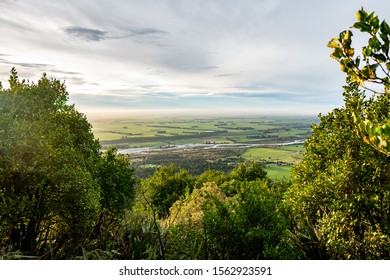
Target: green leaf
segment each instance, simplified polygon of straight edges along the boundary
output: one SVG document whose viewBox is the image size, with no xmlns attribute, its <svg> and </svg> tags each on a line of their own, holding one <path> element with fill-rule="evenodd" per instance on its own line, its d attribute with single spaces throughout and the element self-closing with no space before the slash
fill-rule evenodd
<svg viewBox="0 0 390 280">
<path fill-rule="evenodd" d="M 343 67 L 347 70 L 352 70 L 353 67 L 354 69 L 354 64 L 348 59 L 342 59 L 339 61 L 342 66 L 345 66 Z"/>
<path fill-rule="evenodd" d="M 363 32 L 369 32 L 371 31 L 371 27 L 370 25 L 363 22 L 356 22 L 352 27 L 356 28 Z"/>
<path fill-rule="evenodd" d="M 375 53 L 372 55 L 377 61 L 382 62 L 386 62 L 386 58 L 385 55 L 384 55 L 380 53 Z"/>
<path fill-rule="evenodd" d="M 383 125 L 382 124 L 383 132 L 389 136 L 390 138 L 390 120 L 389 122 Z"/>
<path fill-rule="evenodd" d="M 382 40 L 383 40 L 384 44 L 385 45 L 381 47 L 384 49 L 385 52 L 385 48 L 384 48 L 386 45 L 388 50 L 388 45 L 390 41 L 389 38 L 389 34 L 380 33 L 379 35 Z"/>
<path fill-rule="evenodd" d="M 373 12 L 371 12 L 365 19 L 366 22 L 371 22 L 374 17 L 375 17 L 375 13 Z"/>
<path fill-rule="evenodd" d="M 379 20 L 377 16 L 376 16 L 372 18 L 369 23 L 370 23 L 371 26 L 377 31 L 379 27 Z"/>
<path fill-rule="evenodd" d="M 388 36 L 389 34 L 390 36 L 390 28 L 388 24 L 386 23 L 388 22 L 383 21 L 380 26 L 380 30 L 383 34 Z"/>
<path fill-rule="evenodd" d="M 374 71 L 378 68 L 379 64 L 375 63 L 376 64 L 372 64 L 368 67 L 370 67 L 371 71 Z"/>
<path fill-rule="evenodd" d="M 360 56 L 357 56 L 355 60 L 355 64 L 358 68 L 359 67 L 361 59 Z"/>
<path fill-rule="evenodd" d="M 356 17 L 359 22 L 361 22 L 365 20 L 368 15 L 368 14 L 362 7 L 361 10 L 360 10 L 356 13 Z"/>
<path fill-rule="evenodd" d="M 364 76 L 365 80 L 366 79 L 370 77 L 369 68 L 370 67 L 366 66 L 362 68 L 361 71 Z"/>
<path fill-rule="evenodd" d="M 368 47 L 363 47 L 362 52 L 365 57 L 367 57 L 371 56 L 372 52 L 372 51 L 371 47 L 367 46 Z"/>
<path fill-rule="evenodd" d="M 375 51 L 379 51 L 381 49 L 381 45 L 378 39 L 375 36 L 369 39 L 369 46 Z"/>
<path fill-rule="evenodd" d="M 343 51 L 339 48 L 334 48 L 336 49 L 332 52 L 331 57 L 335 59 L 339 59 L 343 57 L 344 57 L 344 55 Z"/>
</svg>

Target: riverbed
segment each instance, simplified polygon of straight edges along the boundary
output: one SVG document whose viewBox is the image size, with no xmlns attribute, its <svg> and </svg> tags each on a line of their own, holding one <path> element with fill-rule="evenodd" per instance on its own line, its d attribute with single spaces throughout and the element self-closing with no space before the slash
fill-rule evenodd
<svg viewBox="0 0 390 280">
<path fill-rule="evenodd" d="M 124 149 L 120 149 L 118 153 L 127 154 L 142 154 L 163 152 L 170 151 L 178 151 L 199 150 L 218 149 L 241 148 L 267 147 L 274 146 L 282 146 L 303 144 L 306 140 L 295 140 L 291 142 L 260 144 L 237 143 L 231 144 L 183 144 L 177 145 L 173 144 L 161 146 L 145 147 L 132 148 Z"/>
</svg>

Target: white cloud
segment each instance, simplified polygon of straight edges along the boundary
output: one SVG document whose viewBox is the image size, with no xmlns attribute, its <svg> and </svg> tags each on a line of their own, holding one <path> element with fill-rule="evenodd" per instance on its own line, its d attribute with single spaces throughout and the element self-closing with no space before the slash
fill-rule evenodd
<svg viewBox="0 0 390 280">
<path fill-rule="evenodd" d="M 244 93 L 257 94 L 270 93 L 266 100 L 270 106 L 276 106 L 282 97 L 279 93 L 288 93 L 297 96 L 296 101 L 305 106 L 310 103 L 311 108 L 320 108 L 324 102 L 323 95 L 330 95 L 329 100 L 336 106 L 340 105 L 343 76 L 336 63 L 329 58 L 330 50 L 325 47 L 328 40 L 353 23 L 355 11 L 363 5 L 369 10 L 376 10 L 382 18 L 388 14 L 390 4 L 387 0 L 357 2 L 353 0 L 338 1 L 282 0 L 202 0 L 198 1 L 158 0 L 132 1 L 117 0 L 113 1 L 72 0 L 68 1 L 21 1 L 1 1 L 0 5 L 5 12 L 0 13 L 0 42 L 2 55 L 0 60 L 2 75 L 5 69 L 16 65 L 21 77 L 37 79 L 43 71 L 60 79 L 66 79 L 73 102 L 84 104 L 78 96 L 89 96 L 88 100 L 93 100 L 95 95 L 101 96 L 99 106 L 111 96 L 110 106 L 123 105 L 117 95 L 138 101 L 137 105 L 146 109 L 152 98 L 159 101 L 159 95 L 166 100 L 176 98 L 171 106 L 179 106 L 180 97 L 187 103 L 191 101 L 201 108 L 201 101 L 218 106 L 216 99 L 206 99 L 212 96 L 219 97 L 223 106 L 234 106 L 228 102 L 222 102 L 223 97 L 237 92 L 240 99 L 250 98 Z M 259 106 L 242 101 L 243 105 Z M 279 102 L 280 106 L 287 106 L 285 102 Z M 189 97 L 199 97 L 196 102 Z M 261 100 L 252 98 L 251 103 Z M 311 101 L 305 103 L 303 97 Z"/>
</svg>

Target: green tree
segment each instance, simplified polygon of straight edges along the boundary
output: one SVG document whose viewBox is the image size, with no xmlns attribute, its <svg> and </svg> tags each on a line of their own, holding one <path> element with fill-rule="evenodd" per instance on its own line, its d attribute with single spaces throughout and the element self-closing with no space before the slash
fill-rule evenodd
<svg viewBox="0 0 390 280">
<path fill-rule="evenodd" d="M 291 178 L 292 184 L 286 195 L 287 203 L 291 206 L 292 214 L 297 223 L 295 234 L 299 241 L 299 246 L 307 257 L 345 259 L 378 259 L 390 257 L 390 178 L 389 174 L 390 164 L 390 158 L 365 144 L 359 135 L 352 133 L 355 125 L 353 118 L 355 100 L 363 98 L 356 85 L 345 87 L 346 108 L 334 110 L 326 116 L 321 116 L 320 125 L 313 125 L 313 134 L 305 143 L 306 152 L 299 164 L 293 166 Z M 382 99 L 378 99 L 372 102 L 376 105 L 368 104 L 372 116 L 379 117 L 383 109 L 387 109 L 388 103 Z"/>
<path fill-rule="evenodd" d="M 120 236 L 123 232 L 122 223 L 126 216 L 126 213 L 131 210 L 134 200 L 136 180 L 134 176 L 134 171 L 130 166 L 130 160 L 128 155 L 119 154 L 117 148 L 112 147 L 101 154 L 100 160 L 97 166 L 97 181 L 98 179 L 101 194 L 100 199 L 100 208 L 94 232 L 95 236 L 99 241 L 98 248 L 106 251 L 115 250 Z"/>
<path fill-rule="evenodd" d="M 362 48 L 361 54 L 356 55 L 355 50 L 352 45 L 352 40 L 353 34 L 351 30 L 347 30 L 340 33 L 338 38 L 333 38 L 327 46 L 333 49 L 331 56 L 339 62 L 342 71 L 346 73 L 346 79 L 347 85 L 352 86 L 354 85 L 371 93 L 371 96 L 362 95 L 353 105 L 352 117 L 355 123 L 353 130 L 361 136 L 365 142 L 381 152 L 390 155 L 390 106 L 383 108 L 381 114 L 374 115 L 370 114 L 368 106 L 375 106 L 384 99 L 388 102 L 390 93 L 390 57 L 389 53 L 390 39 L 390 28 L 386 21 L 380 21 L 374 13 L 367 13 L 363 8 L 356 13 L 357 22 L 353 24 L 352 28 L 360 30 L 364 34 L 368 35 L 367 45 Z M 371 102 L 365 102 L 368 98 Z"/>
<path fill-rule="evenodd" d="M 137 202 L 136 209 L 141 210 L 142 208 L 151 210 L 156 212 L 158 218 L 165 217 L 169 214 L 169 208 L 180 198 L 186 194 L 186 192 L 191 192 L 194 186 L 194 179 L 188 171 L 181 169 L 177 170 L 172 162 L 169 166 L 162 166 L 150 177 L 142 181 L 138 190 L 137 191 Z"/>
<path fill-rule="evenodd" d="M 292 249 L 289 245 L 287 236 L 288 232 L 289 218 L 282 203 L 283 195 L 285 187 L 283 182 L 278 182 L 271 186 L 269 180 L 265 179 L 259 179 L 252 181 L 242 181 L 236 195 L 226 202 L 223 201 L 214 196 L 210 196 L 204 205 L 204 229 L 206 249 L 206 256 L 211 259 L 285 259 L 296 258 L 297 254 Z"/>
<path fill-rule="evenodd" d="M 289 218 L 283 204 L 283 194 L 287 187 L 285 182 L 272 182 L 266 178 L 252 181 L 245 181 L 241 182 L 234 196 L 227 196 L 223 189 L 214 183 L 206 183 L 175 203 L 170 209 L 170 215 L 166 222 L 169 231 L 168 252 L 169 257 L 183 259 L 284 259 L 295 258 L 297 255 L 288 243 L 288 234 Z"/>
<path fill-rule="evenodd" d="M 313 134 L 305 144 L 306 150 L 303 160 L 292 169 L 292 186 L 286 196 L 287 202 L 291 207 L 293 216 L 296 222 L 293 239 L 305 257 L 315 258 L 356 259 L 375 259 L 390 258 L 390 183 L 389 170 L 390 166 L 389 151 L 389 80 L 389 27 L 385 21 L 381 22 L 373 13 L 369 14 L 363 8 L 356 14 L 357 22 L 351 27 L 358 29 L 364 34 L 369 34 L 368 44 L 362 48 L 362 55 L 356 55 L 352 43 L 352 30 L 342 31 L 338 38 L 333 38 L 327 46 L 334 49 L 330 56 L 338 61 L 342 70 L 346 73 L 346 85 L 344 89 L 345 108 L 334 110 L 326 116 L 321 116 L 320 125 L 313 125 Z"/>
<path fill-rule="evenodd" d="M 122 218 L 125 210 L 131 208 L 134 198 L 134 187 L 136 183 L 136 180 L 134 176 L 134 171 L 130 166 L 130 160 L 128 155 L 118 153 L 118 149 L 112 147 L 102 153 L 98 171 L 100 187 L 101 187 L 101 213 L 107 212 L 107 218 L 115 220 Z"/>
<path fill-rule="evenodd" d="M 170 210 L 170 214 L 165 223 L 169 231 L 168 252 L 169 257 L 175 259 L 205 259 L 209 258 L 207 251 L 206 233 L 204 229 L 204 204 L 212 197 L 224 204 L 228 204 L 229 197 L 228 199 L 225 193 L 214 183 L 209 182 L 202 185 L 202 187 L 194 189 L 191 193 L 186 193 L 185 197 L 182 198 L 174 203 Z M 206 171 L 208 175 L 210 175 L 210 171 Z"/>
<path fill-rule="evenodd" d="M 90 125 L 84 116 L 75 110 L 73 106 L 66 104 L 68 96 L 65 85 L 57 80 L 47 78 L 45 74 L 36 84 L 19 80 L 15 69 L 12 69 L 9 81 L 10 88 L 0 91 L 0 240 L 1 252 L 20 250 L 24 254 L 39 256 L 43 258 L 56 257 L 69 257 L 76 252 L 87 238 L 90 230 L 93 226 L 99 208 L 100 192 L 99 184 L 94 175 L 99 158 L 100 144 L 94 139 Z"/>
<path fill-rule="evenodd" d="M 227 195 L 231 196 L 236 195 L 241 185 L 245 182 L 249 182 L 268 178 L 267 177 L 267 173 L 261 164 L 253 161 L 251 162 L 241 163 L 229 173 L 226 179 L 222 182 L 221 187 Z"/>
<path fill-rule="evenodd" d="M 223 171 L 208 169 L 198 176 L 196 177 L 195 188 L 202 188 L 205 183 L 216 183 L 217 185 L 221 185 L 223 182 L 227 180 L 227 176 L 225 175 Z"/>
<path fill-rule="evenodd" d="M 244 181 L 254 181 L 258 179 L 262 179 L 266 178 L 267 173 L 263 168 L 263 166 L 256 162 L 253 161 L 249 163 L 240 163 L 237 168 L 236 168 L 230 172 L 229 177 L 231 180 L 235 180 L 243 182 Z"/>
</svg>

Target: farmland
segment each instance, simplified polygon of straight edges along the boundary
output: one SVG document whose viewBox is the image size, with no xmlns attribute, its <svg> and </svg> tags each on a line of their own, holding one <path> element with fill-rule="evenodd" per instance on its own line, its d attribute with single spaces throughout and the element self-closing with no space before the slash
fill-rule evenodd
<svg viewBox="0 0 390 280">
<path fill-rule="evenodd" d="M 132 163 L 140 177 L 148 177 L 159 165 L 166 165 L 172 162 L 181 167 L 190 170 L 195 176 L 208 169 L 216 169 L 228 172 L 240 162 L 249 161 L 254 161 L 263 163 L 271 178 L 289 178 L 290 166 L 299 160 L 304 150 L 303 141 L 311 134 L 311 125 L 316 122 L 317 118 L 301 117 L 187 117 L 128 117 L 90 118 L 95 136 L 99 139 L 103 149 L 113 146 L 118 148 L 121 152 L 131 154 Z"/>
</svg>

